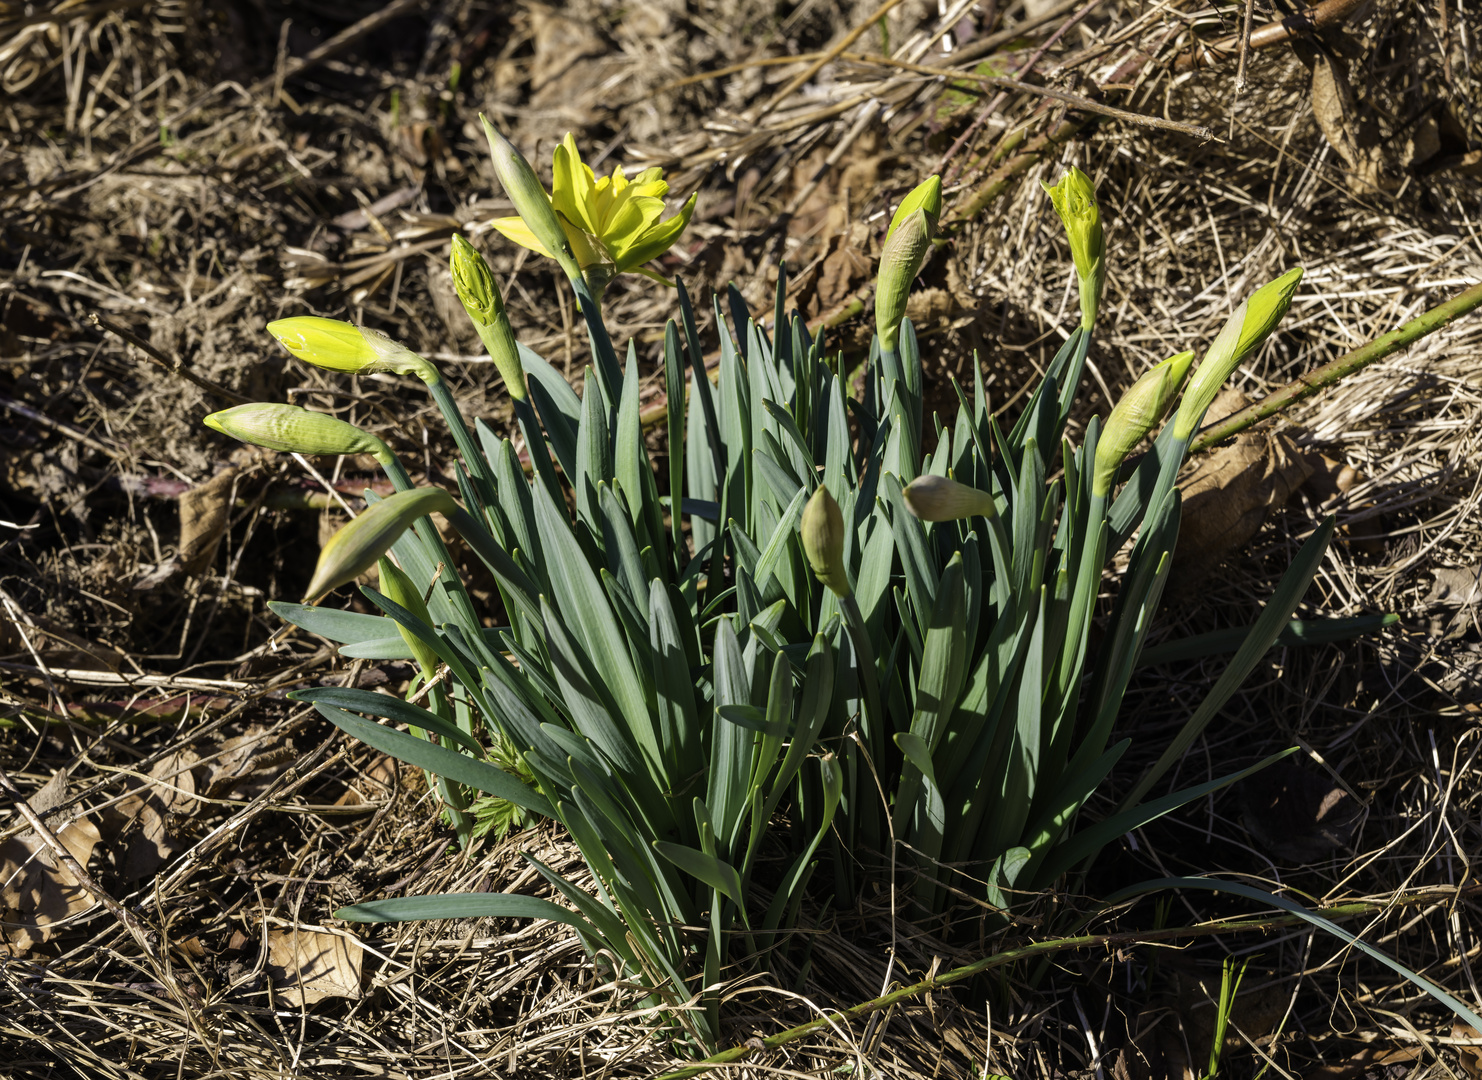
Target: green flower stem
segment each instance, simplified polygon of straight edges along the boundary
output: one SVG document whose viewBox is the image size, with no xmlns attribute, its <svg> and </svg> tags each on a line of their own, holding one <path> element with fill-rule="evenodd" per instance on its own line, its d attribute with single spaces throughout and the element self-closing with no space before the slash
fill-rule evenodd
<svg viewBox="0 0 1482 1080">
<path fill-rule="evenodd" d="M 470 803 L 468 792 L 464 786 L 424 770 L 424 775 L 447 811 L 449 822 L 457 837 L 460 849 L 467 849 L 472 841 L 473 817 L 466 812 Z M 440 717 L 449 718 L 454 714 L 444 684 L 432 686 L 429 692 L 429 709 Z M 427 730 L 408 725 L 412 736 L 431 741 Z"/>
<path fill-rule="evenodd" d="M 515 415 L 525 441 L 531 469 L 541 480 L 558 504 L 564 502 L 564 495 L 550 458 L 550 452 L 535 411 L 528 397 L 514 402 Z"/>
<path fill-rule="evenodd" d="M 474 439 L 452 394 L 445 379 L 438 373 L 431 377 L 423 376 L 428 390 L 453 435 L 459 451 L 470 473 L 475 490 L 483 504 L 490 505 L 497 501 L 488 464 Z M 479 506 L 479 512 L 481 516 L 483 508 Z"/>
<path fill-rule="evenodd" d="M 1429 310 L 1403 326 L 1320 367 L 1268 395 L 1263 399 L 1206 428 L 1195 437 L 1189 447 L 1190 452 L 1200 452 L 1246 430 L 1255 424 L 1307 398 L 1371 364 L 1438 330 L 1482 305 L 1482 284 L 1478 284 L 1448 301 Z"/>
<path fill-rule="evenodd" d="M 614 409 L 620 399 L 623 376 L 609 333 L 603 321 L 601 303 L 584 277 L 578 276 L 569 279 L 578 299 L 578 304 L 586 323 L 596 365 L 596 369 L 608 406 Z"/>
<path fill-rule="evenodd" d="M 1071 605 L 1061 657 L 1059 694 L 1062 698 L 1073 691 L 1070 683 L 1079 678 L 1087 634 L 1101 580 L 1107 542 L 1106 495 L 1091 493 L 1085 522 L 1086 532 L 1080 540 L 1080 556 L 1071 596 Z"/>
<path fill-rule="evenodd" d="M 876 764 L 883 760 L 884 718 L 882 711 L 878 675 L 876 668 L 877 661 L 861 611 L 852 592 L 838 601 L 844 617 L 845 626 L 851 640 L 859 668 L 863 701 L 864 729 L 868 751 Z"/>
</svg>

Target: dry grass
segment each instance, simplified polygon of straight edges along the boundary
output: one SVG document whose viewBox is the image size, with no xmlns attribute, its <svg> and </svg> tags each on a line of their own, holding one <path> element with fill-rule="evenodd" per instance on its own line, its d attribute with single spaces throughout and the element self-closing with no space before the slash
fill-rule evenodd
<svg viewBox="0 0 1482 1080">
<path fill-rule="evenodd" d="M 275 932 L 348 933 L 328 913 L 348 901 L 453 888 L 537 891 L 521 850 L 579 877 L 574 849 L 548 829 L 457 855 L 415 775 L 399 775 L 282 697 L 307 679 L 400 681 L 395 665 L 347 672 L 317 642 L 276 637 L 266 598 L 297 595 L 335 499 L 354 499 L 369 472 L 354 460 L 311 475 L 291 460 L 236 452 L 197 426 L 213 396 L 86 324 L 90 310 L 127 325 L 164 357 L 241 396 L 315 404 L 382 432 L 436 479 L 447 448 L 398 384 L 343 382 L 284 364 L 259 330 L 266 319 L 307 309 L 370 321 L 446 363 L 465 408 L 501 422 L 504 396 L 466 329 L 441 267 L 448 235 L 504 212 L 470 119 L 483 107 L 540 160 L 568 127 L 609 161 L 670 166 L 678 189 L 705 188 L 691 243 L 670 268 L 703 291 L 734 277 L 754 304 L 768 302 L 779 259 L 792 266 L 796 302 L 857 348 L 871 264 L 891 201 L 929 167 L 945 170 L 950 206 L 1013 167 L 1012 180 L 930 263 L 917 309 L 941 405 L 978 353 L 997 403 L 1009 409 L 1053 351 L 1074 301 L 1062 237 L 1035 182 L 1073 160 L 1098 177 L 1114 261 L 1086 399 L 1096 409 L 1148 363 L 1210 339 L 1239 296 L 1293 264 L 1308 270 L 1283 331 L 1237 378 L 1252 398 L 1402 322 L 1482 276 L 1477 179 L 1419 154 L 1428 121 L 1477 96 L 1476 17 L 1463 10 L 1386 0 L 1327 38 L 1386 139 L 1379 185 L 1358 186 L 1312 115 L 1311 76 L 1289 45 L 1251 53 L 1244 92 L 1231 94 L 1232 67 L 1173 75 L 1188 23 L 1236 17 L 1186 6 L 1065 7 L 1037 26 L 1017 56 L 1081 97 L 1140 48 L 1154 53 L 1134 92 L 1109 91 L 1107 103 L 1213 130 L 1221 141 L 1107 120 L 1029 162 L 1006 151 L 1019 123 L 1058 120 L 1065 103 L 998 87 L 955 86 L 880 60 L 872 4 L 576 6 L 569 11 L 482 1 L 303 9 L 147 1 L 81 7 L 63 17 L 0 6 L 0 603 L 0 764 L 57 833 L 82 814 L 101 830 L 87 873 L 146 929 L 142 941 L 82 893 L 48 940 L 0 959 L 0 1070 L 19 1077 L 651 1076 L 674 1061 L 562 928 L 494 921 L 363 930 L 361 996 L 301 1006 L 268 955 Z M 1337 512 L 1341 529 L 1303 614 L 1401 613 L 1401 626 L 1365 643 L 1275 652 L 1181 766 L 1181 777 L 1200 780 L 1285 745 L 1365 807 L 1348 845 L 1296 866 L 1250 836 L 1235 792 L 1145 829 L 1099 864 L 1093 889 L 1170 873 L 1228 871 L 1291 887 L 1322 903 L 1370 897 L 1390 905 L 1350 928 L 1477 1005 L 1470 861 L 1479 844 L 1475 771 L 1482 631 L 1466 592 L 1435 588 L 1436 570 L 1476 568 L 1482 387 L 1475 316 L 1300 406 L 1287 419 L 1292 444 L 1354 470 L 1346 491 L 1303 486 L 1248 544 L 1163 615 L 1162 638 L 1248 622 L 1322 512 Z M 758 1057 L 736 1074 L 931 1076 L 1143 1075 L 1121 1049 L 1133 1044 L 1174 1074 L 1180 1045 L 1200 1069 L 1198 1000 L 1223 955 L 1253 959 L 1241 1023 L 1255 1042 L 1230 1068 L 1351 1077 L 1454 1068 L 1450 1021 L 1406 985 L 1305 929 L 1189 946 L 1066 953 L 1046 972 L 1025 964 L 985 992 L 943 991 Z M 947 944 L 892 917 L 890 897 L 837 898 L 808 914 L 809 968 L 735 984 L 728 1005 L 735 1042 L 774 1032 L 1059 926 L 1083 898 L 1045 898 L 1033 923 L 975 948 Z M 1218 658 L 1140 676 L 1125 715 L 1135 746 L 1097 811 L 1110 806 L 1222 668 Z M 487 243 L 523 340 L 579 379 L 583 345 L 545 267 Z M 889 45 L 909 64 L 946 64 L 940 34 L 1001 5 L 905 3 L 888 14 Z M 608 311 L 647 362 L 670 309 L 650 286 L 617 284 Z M 1176 925 L 1247 907 L 1191 893 L 1161 914 Z M 1147 901 L 1092 924 L 1135 931 L 1156 919 Z M 808 65 L 757 62 L 790 53 L 827 59 L 807 86 L 787 88 Z M 299 59 L 366 17 L 369 29 L 304 66 Z M 182 533 L 182 518 L 214 505 L 214 533 Z M 0 843 L 27 833 L 15 813 L 0 818 Z M 190 494 L 231 468 L 216 502 Z M 1408 892 L 1449 887 L 1449 898 L 1402 904 Z M 862 25 L 846 56 L 822 55 Z M 1461 109 L 1463 150 L 1479 144 Z"/>
</svg>

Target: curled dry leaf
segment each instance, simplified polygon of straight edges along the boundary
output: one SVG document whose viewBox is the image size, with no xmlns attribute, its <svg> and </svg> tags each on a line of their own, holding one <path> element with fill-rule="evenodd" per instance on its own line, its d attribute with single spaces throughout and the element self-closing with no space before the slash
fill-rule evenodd
<svg viewBox="0 0 1482 1080">
<path fill-rule="evenodd" d="M 0 843 L 0 913 L 6 941 L 16 954 L 24 954 L 40 943 L 50 940 L 65 922 L 92 907 L 94 898 L 60 862 L 45 842 L 32 830 Z M 47 823 L 70 854 L 84 867 L 101 837 L 95 825 L 84 815 L 64 824 L 50 819 Z M 60 772 L 27 802 L 43 816 L 66 797 L 66 772 Z"/>
<path fill-rule="evenodd" d="M 1281 432 L 1247 432 L 1230 444 L 1199 460 L 1182 486 L 1183 513 L 1173 565 L 1172 588 L 1176 594 L 1187 590 L 1214 570 L 1225 556 L 1255 535 L 1273 512 L 1281 508 L 1314 471 L 1310 456 L 1299 451 L 1293 441 Z M 1228 389 L 1218 396 L 1209 411 L 1209 422 L 1232 414 L 1250 403 L 1238 390 Z"/>
<path fill-rule="evenodd" d="M 303 929 L 269 931 L 267 935 L 268 953 L 268 973 L 284 998 L 296 1005 L 310 1004 L 328 997 L 358 999 L 361 995 L 362 950 L 358 943 L 344 936 Z"/>
</svg>

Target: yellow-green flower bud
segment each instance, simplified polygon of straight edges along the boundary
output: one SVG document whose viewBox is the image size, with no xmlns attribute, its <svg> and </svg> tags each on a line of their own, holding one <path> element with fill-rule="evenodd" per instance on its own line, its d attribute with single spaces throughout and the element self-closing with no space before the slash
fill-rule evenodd
<svg viewBox="0 0 1482 1080">
<path fill-rule="evenodd" d="M 1057 185 L 1050 186 L 1041 181 L 1065 227 L 1070 245 L 1079 283 L 1083 328 L 1089 330 L 1094 323 L 1105 279 L 1104 241 L 1101 221 L 1094 185 L 1088 176 L 1073 166 Z"/>
<path fill-rule="evenodd" d="M 307 595 L 312 600 L 355 579 L 369 569 L 417 519 L 434 512 L 448 514 L 458 507 L 449 492 L 437 487 L 420 487 L 396 493 L 373 505 L 338 531 L 322 548 Z"/>
<path fill-rule="evenodd" d="M 216 412 L 204 418 L 205 425 L 241 441 L 278 452 L 317 455 L 373 454 L 379 458 L 388 452 L 385 444 L 378 438 L 342 420 L 288 404 L 251 403 Z"/>
<path fill-rule="evenodd" d="M 450 269 L 458 297 L 475 326 L 485 326 L 505 316 L 504 305 L 491 271 L 482 255 L 459 233 L 452 236 L 452 249 L 450 257 Z"/>
<path fill-rule="evenodd" d="M 1175 420 L 1175 435 L 1182 440 L 1190 437 L 1225 382 L 1242 360 L 1260 346 L 1287 311 L 1303 270 L 1299 266 L 1259 289 L 1239 305 L 1211 344 L 1193 377 Z"/>
<path fill-rule="evenodd" d="M 487 263 L 479 252 L 461 235 L 455 234 L 452 241 L 450 268 L 458 296 L 513 397 L 523 401 L 527 395 L 523 368 L 501 296 Z"/>
<path fill-rule="evenodd" d="M 930 237 L 934 239 L 942 208 L 941 183 L 940 176 L 932 175 L 909 193 L 896 210 L 887 233 L 887 239 L 893 234 L 901 223 L 918 210 L 926 214 Z"/>
<path fill-rule="evenodd" d="M 851 592 L 843 557 L 845 530 L 841 509 L 824 484 L 820 485 L 805 507 L 800 524 L 802 543 L 805 555 L 816 577 L 839 597 L 847 597 Z"/>
<path fill-rule="evenodd" d="M 1160 422 L 1175 399 L 1191 364 L 1194 353 L 1187 350 L 1165 360 L 1143 374 L 1124 394 L 1114 407 L 1099 438 L 1095 457 L 1092 492 L 1100 497 L 1108 494 L 1122 463 L 1134 447 Z"/>
<path fill-rule="evenodd" d="M 405 572 L 389 559 L 382 557 L 379 562 L 380 591 L 428 627 L 434 626 L 422 594 Z M 434 651 L 423 641 L 398 623 L 398 630 L 411 651 L 425 678 L 432 678 L 439 665 L 439 659 Z"/>
<path fill-rule="evenodd" d="M 545 250 L 558 261 L 569 280 L 575 281 L 581 277 L 581 271 L 554 207 L 530 164 L 481 113 L 480 120 L 490 148 L 493 165 L 501 185 L 514 205 L 516 212 Z"/>
<path fill-rule="evenodd" d="M 435 371 L 427 361 L 379 331 L 336 320 L 313 316 L 301 316 L 269 322 L 267 329 L 286 348 L 301 360 L 323 368 L 359 374 L 386 372 L 415 375 L 422 378 L 436 377 Z"/>
<path fill-rule="evenodd" d="M 908 511 L 923 521 L 934 522 L 978 516 L 992 518 L 998 513 L 993 496 L 989 493 L 941 476 L 925 475 L 914 480 L 903 489 L 903 498 Z"/>
<path fill-rule="evenodd" d="M 918 209 L 902 221 L 887 238 L 881 257 L 876 289 L 875 304 L 877 330 L 882 350 L 892 352 L 897 349 L 900 324 L 905 315 L 910 288 L 924 261 L 931 244 L 932 227 L 924 210 Z"/>
</svg>

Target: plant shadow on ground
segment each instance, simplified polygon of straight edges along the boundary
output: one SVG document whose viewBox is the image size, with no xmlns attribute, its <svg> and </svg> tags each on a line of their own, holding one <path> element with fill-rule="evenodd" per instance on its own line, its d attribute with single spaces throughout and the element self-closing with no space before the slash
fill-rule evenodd
<svg viewBox="0 0 1482 1080">
<path fill-rule="evenodd" d="M 340 381 L 287 364 L 260 327 L 304 310 L 366 320 L 445 363 L 465 411 L 508 427 L 507 398 L 467 330 L 444 270 L 448 237 L 504 212 L 471 120 L 480 108 L 501 113 L 535 159 L 569 128 L 616 159 L 669 167 L 676 192 L 704 191 L 686 249 L 664 266 L 702 292 L 734 278 L 760 307 L 785 257 L 809 319 L 834 321 L 832 344 L 857 351 L 885 210 L 940 161 L 969 194 L 992 170 L 974 160 L 1041 99 L 1009 95 L 953 150 L 990 98 L 942 109 L 939 86 L 843 57 L 766 124 L 733 122 L 780 90 L 798 67 L 755 67 L 669 90 L 669 83 L 757 58 L 824 48 L 869 11 L 826 6 L 664 5 L 244 5 L 218 0 L 193 6 L 149 3 L 48 21 L 4 13 L 0 167 L 0 762 L 97 885 L 149 924 L 143 945 L 51 862 L 8 806 L 0 1047 L 14 1076 L 445 1074 L 451 1068 L 558 1076 L 651 1074 L 669 1065 L 559 927 L 487 920 L 378 932 L 352 955 L 328 912 L 361 898 L 452 889 L 538 891 L 521 849 L 580 881 L 581 863 L 560 835 L 536 830 L 457 856 L 420 779 L 354 747 L 283 695 L 306 682 L 401 687 L 404 666 L 345 662 L 305 634 L 283 638 L 264 601 L 302 595 L 316 549 L 373 473 L 370 461 L 294 460 L 236 449 L 197 423 L 225 401 L 87 322 L 94 311 L 229 393 L 326 409 L 381 433 L 435 482 L 450 454 L 422 405 L 395 383 Z M 1261 446 L 1247 470 L 1306 469 L 1249 536 L 1166 602 L 1153 643 L 1247 623 L 1323 512 L 1337 510 L 1341 534 L 1302 614 L 1401 613 L 1401 626 L 1369 642 L 1274 651 L 1181 766 L 1185 780 L 1213 777 L 1288 745 L 1302 747 L 1300 772 L 1216 797 L 1131 836 L 1096 864 L 1090 894 L 1173 873 L 1231 871 L 1328 899 L 1377 898 L 1380 908 L 1344 924 L 1465 998 L 1470 995 L 1478 657 L 1476 480 L 1482 415 L 1474 323 L 1460 323 L 1295 410 L 1281 447 Z M 1251 55 L 1251 93 L 1229 102 L 1229 68 L 1183 77 L 1159 68 L 1133 107 L 1217 127 L 1226 143 L 1108 122 L 1085 130 L 1067 160 L 1108 162 L 1100 179 L 1117 264 L 1085 399 L 1096 412 L 1151 361 L 1209 340 L 1235 299 L 1286 258 L 1309 268 L 1285 332 L 1240 377 L 1252 399 L 1448 296 L 1482 267 L 1465 221 L 1478 181 L 1438 162 L 1476 152 L 1474 121 L 1447 104 L 1477 69 L 1430 7 L 1400 2 L 1366 13 L 1332 44 L 1370 121 L 1389 125 L 1399 184 L 1356 190 L 1310 102 L 1313 75 L 1288 46 Z M 1202 1073 L 1222 959 L 1250 959 L 1224 1067 L 1248 1076 L 1272 1059 L 1292 1076 L 1345 1078 L 1473 1065 L 1438 1010 L 1332 940 L 1292 927 L 1198 943 L 1061 953 L 1048 971 L 1022 964 L 964 991 L 941 991 L 759 1060 L 798 1072 L 939 1075 L 1063 1076 Z M 1059 168 L 1047 156 L 934 255 L 919 289 L 930 407 L 950 408 L 978 350 L 996 405 L 1015 415 L 1017 395 L 1057 348 L 1070 262 L 1033 179 Z M 737 1044 L 1038 935 L 1088 906 L 1070 893 L 1041 900 L 1034 923 L 967 945 L 914 929 L 882 892 L 807 912 L 813 947 L 794 985 L 735 987 L 726 1013 Z M 1135 747 L 1091 815 L 1108 812 L 1222 669 L 1218 658 L 1145 669 L 1122 716 Z M 585 348 L 544 267 L 481 240 L 507 293 L 518 336 L 576 379 Z M 622 284 L 608 296 L 617 336 L 653 365 L 670 300 L 654 287 Z M 1128 932 L 1251 910 L 1243 901 L 1190 894 L 1142 901 L 1093 925 Z M 1142 8 L 1118 4 L 1071 30 L 1051 55 L 1073 60 L 1129 27 Z M 890 119 L 854 127 L 855 113 L 806 116 L 865 89 L 890 103 Z M 393 16 L 299 72 L 294 62 L 380 10 Z M 886 27 L 897 46 L 936 16 L 905 3 Z M 1042 44 L 1063 18 L 1027 33 Z"/>
</svg>

